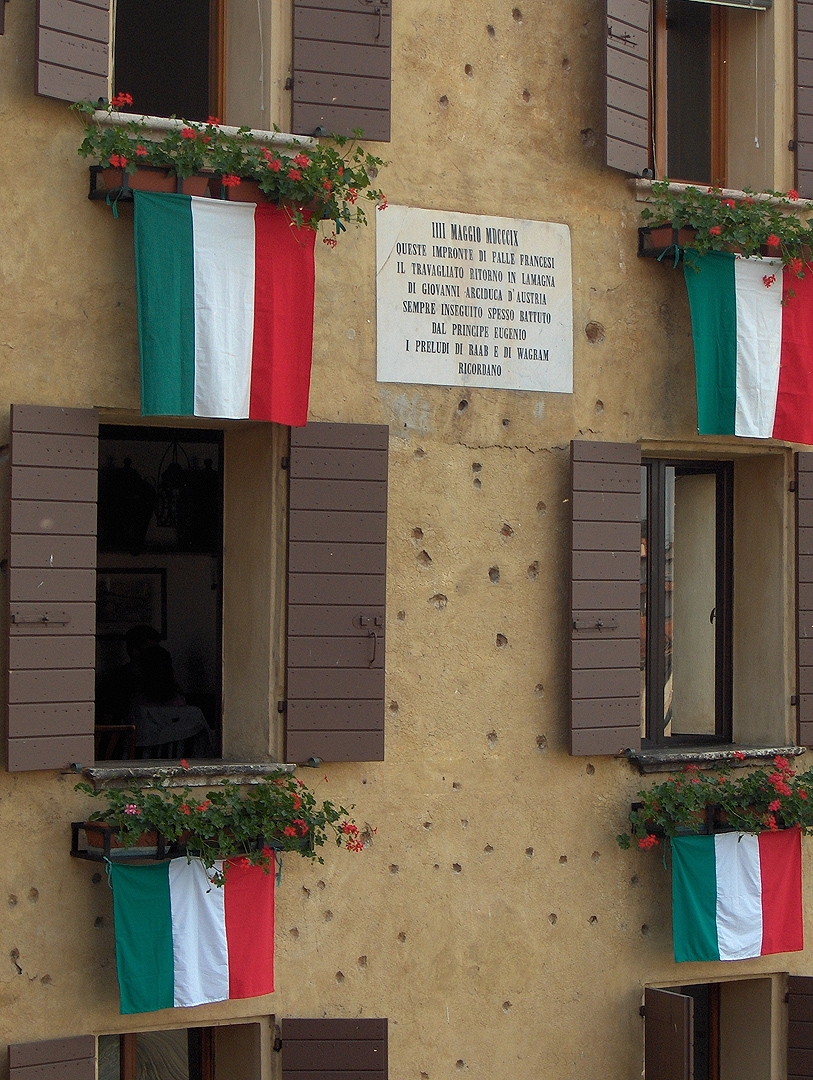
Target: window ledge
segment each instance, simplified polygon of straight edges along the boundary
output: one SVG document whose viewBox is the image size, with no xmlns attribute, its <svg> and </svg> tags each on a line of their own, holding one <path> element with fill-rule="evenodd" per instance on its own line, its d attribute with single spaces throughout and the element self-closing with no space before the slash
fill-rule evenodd
<svg viewBox="0 0 813 1080">
<path fill-rule="evenodd" d="M 102 126 L 119 126 L 134 121 L 144 125 L 146 132 L 158 134 L 181 130 L 186 125 L 182 119 L 141 115 L 120 112 L 110 113 L 106 110 L 97 110 L 94 114 L 94 120 Z M 257 129 L 249 129 L 249 133 L 256 142 L 262 145 L 284 147 L 294 144 L 310 148 L 318 146 L 317 140 L 307 136 Z M 237 135 L 239 128 L 228 125 L 219 125 L 219 129 L 226 135 Z"/>
<path fill-rule="evenodd" d="M 771 205 L 783 206 L 789 209 L 800 210 L 806 210 L 813 209 L 813 200 L 799 199 L 788 202 L 782 201 L 767 193 L 750 193 L 737 189 L 724 188 L 715 193 L 719 200 L 728 199 L 740 200 L 748 196 L 759 202 L 765 202 Z M 629 183 L 637 202 L 646 202 L 650 200 L 651 190 L 653 183 L 661 182 L 643 178 L 632 178 Z M 673 182 L 669 183 L 669 193 L 678 194 L 690 187 L 702 189 L 707 185 Z"/>
<path fill-rule="evenodd" d="M 165 781 L 177 780 L 178 784 L 192 788 L 215 786 L 227 780 L 242 786 L 258 784 L 270 777 L 293 773 L 296 768 L 294 764 L 226 762 L 190 762 L 187 768 L 177 764 L 162 765 L 158 760 L 146 761 L 137 763 L 100 765 L 82 768 L 80 774 L 98 790 L 109 784 L 116 786 L 127 786 L 134 781 L 146 781 L 160 778 Z"/>
<path fill-rule="evenodd" d="M 778 755 L 788 758 L 802 756 L 807 748 L 795 745 L 783 746 L 754 747 L 734 745 L 719 745 L 712 747 L 693 747 L 687 746 L 671 749 L 658 748 L 625 751 L 625 755 L 631 763 L 637 765 L 641 774 L 672 771 L 688 764 L 712 767 L 722 763 L 735 767 L 746 767 L 760 762 L 771 761 Z M 734 758 L 734 753 L 746 755 L 742 760 L 738 757 Z"/>
</svg>

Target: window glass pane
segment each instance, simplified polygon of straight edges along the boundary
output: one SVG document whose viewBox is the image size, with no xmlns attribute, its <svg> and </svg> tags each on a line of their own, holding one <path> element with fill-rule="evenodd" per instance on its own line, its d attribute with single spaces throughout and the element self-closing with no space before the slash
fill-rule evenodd
<svg viewBox="0 0 813 1080">
<path fill-rule="evenodd" d="M 669 733 L 714 735 L 716 730 L 716 632 L 715 628 L 717 539 L 716 516 L 716 476 L 712 473 L 674 475 L 674 469 L 671 498 L 667 503 L 667 593 L 666 616 L 668 657 L 666 695 L 671 728 Z M 670 501 L 672 513 L 671 530 L 669 510 Z"/>
<path fill-rule="evenodd" d="M 120 1080 L 120 1035 L 99 1035 L 98 1040 L 98 1080 Z"/>
<path fill-rule="evenodd" d="M 182 1029 L 167 1031 L 158 1031 L 138 1033 L 136 1041 L 137 1051 L 137 1075 L 135 1080 L 190 1080 L 189 1069 L 187 1031 Z"/>
<path fill-rule="evenodd" d="M 675 467 L 669 466 L 664 469 L 664 579 L 662 583 L 664 603 L 663 611 L 664 629 L 664 682 L 663 705 L 663 731 L 666 736 L 671 736 L 673 684 L 672 673 L 673 651 L 673 572 L 675 481 Z"/>
</svg>

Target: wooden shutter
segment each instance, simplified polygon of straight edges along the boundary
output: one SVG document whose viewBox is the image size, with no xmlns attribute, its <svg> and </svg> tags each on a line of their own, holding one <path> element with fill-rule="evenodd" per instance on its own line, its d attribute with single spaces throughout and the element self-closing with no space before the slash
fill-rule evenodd
<svg viewBox="0 0 813 1080">
<path fill-rule="evenodd" d="M 110 0 L 38 0 L 37 33 L 37 94 L 69 101 L 108 99 L 109 94 L 110 50 Z"/>
<path fill-rule="evenodd" d="M 796 481 L 796 526 L 797 554 L 796 561 L 797 597 L 797 738 L 800 745 L 813 747 L 813 452 L 798 452 L 796 459 L 797 470 Z"/>
<path fill-rule="evenodd" d="M 333 761 L 383 760 L 385 594 L 388 428 L 384 426 L 337 424 L 310 424 L 291 433 L 289 518 L 286 761 L 303 762 L 312 757 Z"/>
<path fill-rule="evenodd" d="M 606 0 L 605 99 L 605 160 L 607 165 L 635 175 L 642 175 L 650 164 L 649 107 L 650 64 L 650 18 L 651 0 Z"/>
<path fill-rule="evenodd" d="M 98 418 L 94 410 L 12 405 L 11 420 L 10 600 L 8 770 L 62 769 L 75 762 L 90 763 L 94 760 L 96 505 L 98 438 Z"/>
<path fill-rule="evenodd" d="M 387 1080 L 387 1019 L 284 1019 L 281 1024 L 282 1038 L 282 1080 Z"/>
<path fill-rule="evenodd" d="M 813 977 L 789 976 L 788 981 L 788 1036 L 787 1059 L 787 1080 L 809 1080 L 813 1075 Z"/>
<path fill-rule="evenodd" d="M 813 0 L 796 0 L 796 174 L 795 185 L 802 198 L 813 198 Z"/>
<path fill-rule="evenodd" d="M 389 141 L 390 132 L 391 0 L 293 0 L 293 65 L 292 132 L 311 136 L 321 128 L 323 133 L 350 136 L 354 129 L 361 129 L 366 140 Z"/>
<path fill-rule="evenodd" d="M 646 987 L 644 1012 L 645 1080 L 692 1080 L 694 1074 L 693 1059 L 693 999 L 689 996 Z"/>
<path fill-rule="evenodd" d="M 571 754 L 615 754 L 627 748 L 640 749 L 640 623 L 641 528 L 640 523 L 640 451 L 637 445 L 575 441 L 571 443 Z"/>
<path fill-rule="evenodd" d="M 19 1044 L 9 1046 L 9 1080 L 95 1080 L 96 1075 L 95 1058 L 95 1040 L 93 1036 L 87 1035 L 77 1037 Z"/>
</svg>

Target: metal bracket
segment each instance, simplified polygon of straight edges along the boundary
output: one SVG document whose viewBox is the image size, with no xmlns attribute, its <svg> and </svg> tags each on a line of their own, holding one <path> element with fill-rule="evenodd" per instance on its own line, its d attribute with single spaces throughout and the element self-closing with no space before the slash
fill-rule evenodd
<svg viewBox="0 0 813 1080">
<path fill-rule="evenodd" d="M 280 700 L 277 704 L 277 709 L 278 713 L 282 713 L 286 711 L 287 705 L 287 700 Z"/>
<path fill-rule="evenodd" d="M 615 630 L 618 628 L 616 618 L 610 617 L 605 620 L 600 618 L 591 620 L 579 619 L 573 619 L 573 628 L 575 631 L 596 630 Z"/>
<path fill-rule="evenodd" d="M 59 619 L 51 618 L 46 614 L 38 618 L 28 618 L 20 617 L 16 612 L 12 612 L 10 616 L 10 622 L 15 625 L 27 625 L 62 626 L 69 625 L 71 619 L 67 618 Z"/>
</svg>

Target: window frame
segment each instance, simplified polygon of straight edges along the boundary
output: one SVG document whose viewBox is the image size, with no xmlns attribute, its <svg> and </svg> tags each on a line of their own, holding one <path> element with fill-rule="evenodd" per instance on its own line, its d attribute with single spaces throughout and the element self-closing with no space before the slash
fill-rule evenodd
<svg viewBox="0 0 813 1080">
<path fill-rule="evenodd" d="M 646 645 L 642 659 L 645 677 L 645 702 L 642 706 L 642 748 L 731 744 L 733 732 L 733 627 L 734 461 L 655 458 L 646 456 L 641 460 L 642 476 L 647 478 L 646 581 L 642 572 L 642 592 L 646 597 Z M 665 664 L 666 575 L 665 522 L 666 469 L 672 466 L 683 475 L 715 474 L 716 479 L 716 515 L 715 696 L 715 734 L 662 734 L 662 707 L 666 679 Z"/>
</svg>

